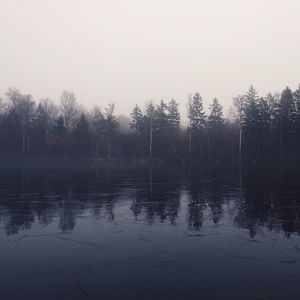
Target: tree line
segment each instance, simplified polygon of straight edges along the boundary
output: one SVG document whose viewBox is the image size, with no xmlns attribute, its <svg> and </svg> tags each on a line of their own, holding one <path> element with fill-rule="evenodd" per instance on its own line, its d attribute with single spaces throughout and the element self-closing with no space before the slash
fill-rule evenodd
<svg viewBox="0 0 300 300">
<path fill-rule="evenodd" d="M 234 97 L 229 115 L 224 117 L 223 108 L 218 99 L 214 98 L 206 110 L 203 99 L 199 93 L 189 95 L 186 105 L 188 124 L 182 127 L 180 121 L 181 117 L 178 103 L 173 99 L 168 101 L 162 100 L 158 103 L 151 101 L 146 102 L 143 108 L 138 105 L 133 106 L 127 130 L 123 129 L 116 115 L 116 108 L 114 103 L 110 103 L 104 107 L 96 106 L 89 110 L 82 107 L 77 101 L 73 92 L 65 91 L 61 94 L 59 105 L 47 98 L 35 102 L 31 95 L 21 93 L 18 89 L 9 88 L 5 95 L 4 99 L 0 99 L 0 154 L 2 158 L 12 158 L 19 157 L 23 158 L 46 157 L 100 159 L 134 159 L 198 161 L 215 161 L 283 159 L 299 159 L 300 153 L 300 85 L 294 92 L 288 87 L 283 90 L 281 94 L 269 94 L 260 97 L 252 85 L 246 93 Z"/>
</svg>

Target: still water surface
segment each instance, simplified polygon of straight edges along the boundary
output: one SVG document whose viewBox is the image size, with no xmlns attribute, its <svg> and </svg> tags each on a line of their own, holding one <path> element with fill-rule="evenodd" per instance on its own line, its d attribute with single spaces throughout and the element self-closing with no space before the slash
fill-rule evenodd
<svg viewBox="0 0 300 300">
<path fill-rule="evenodd" d="M 0 299 L 207 299 L 300 299 L 300 174 L 294 171 L 277 169 L 270 171 L 230 166 L 208 167 L 197 165 L 172 164 L 136 165 L 132 164 L 90 165 L 6 165 L 0 167 Z"/>
</svg>

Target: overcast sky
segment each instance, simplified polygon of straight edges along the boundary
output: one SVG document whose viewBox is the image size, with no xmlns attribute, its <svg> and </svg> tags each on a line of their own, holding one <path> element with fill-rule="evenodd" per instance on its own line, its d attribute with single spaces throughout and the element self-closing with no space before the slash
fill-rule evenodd
<svg viewBox="0 0 300 300">
<path fill-rule="evenodd" d="M 94 0 L 0 0 L 0 95 L 3 96 L 8 87 L 16 87 L 25 93 L 31 93 L 35 99 L 47 97 L 57 101 L 63 89 L 74 91 L 80 102 L 89 107 L 95 104 L 104 105 L 109 101 L 115 101 L 119 113 L 128 114 L 135 103 L 142 104 L 147 100 L 155 100 L 175 98 L 181 105 L 181 109 L 185 111 L 187 95 L 192 92 L 199 91 L 207 104 L 216 96 L 227 107 L 231 102 L 232 97 L 247 90 L 252 83 L 260 93 L 279 91 L 288 85 L 294 89 L 300 81 L 300 0 L 169 0 Z"/>
</svg>

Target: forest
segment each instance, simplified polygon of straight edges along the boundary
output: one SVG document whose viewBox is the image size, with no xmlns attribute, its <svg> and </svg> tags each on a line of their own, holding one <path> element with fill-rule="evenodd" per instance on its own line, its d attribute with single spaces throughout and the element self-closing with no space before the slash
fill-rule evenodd
<svg viewBox="0 0 300 300">
<path fill-rule="evenodd" d="M 216 97 L 206 107 L 203 99 L 199 93 L 190 94 L 187 100 L 186 107 L 179 109 L 179 104 L 173 99 L 159 102 L 149 101 L 142 107 L 135 104 L 125 127 L 116 114 L 115 103 L 110 103 L 103 107 L 96 106 L 88 110 L 77 102 L 75 94 L 70 91 L 63 91 L 58 104 L 47 98 L 35 101 L 31 95 L 21 93 L 18 89 L 9 88 L 4 97 L 0 102 L 0 154 L 2 159 L 19 158 L 23 159 L 38 158 L 86 159 L 103 160 L 199 161 L 221 161 L 296 160 L 300 158 L 300 86 L 294 91 L 287 87 L 280 93 L 260 96 L 252 85 L 246 93 L 234 97 L 228 115 L 224 114 L 222 105 Z M 186 112 L 188 121 L 186 125 L 181 124 L 181 112 Z"/>
</svg>

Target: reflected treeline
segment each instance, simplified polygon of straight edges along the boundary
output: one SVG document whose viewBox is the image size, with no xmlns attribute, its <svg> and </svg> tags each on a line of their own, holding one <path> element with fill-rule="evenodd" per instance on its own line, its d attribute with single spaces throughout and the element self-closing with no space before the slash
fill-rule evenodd
<svg viewBox="0 0 300 300">
<path fill-rule="evenodd" d="M 283 231 L 288 237 L 292 233 L 300 233 L 300 225 L 299 218 L 300 206 L 299 173 L 296 168 L 289 168 L 281 169 L 273 169 L 272 171 L 260 170 L 252 168 L 243 171 L 241 183 L 242 187 L 240 199 L 237 203 L 237 212 L 234 218 L 234 223 L 241 227 L 249 229 L 250 236 L 254 237 L 261 227 L 265 227 L 270 230 L 279 231 Z"/>
<path fill-rule="evenodd" d="M 142 215 L 145 221 L 150 224 L 156 221 L 163 222 L 167 220 L 172 224 L 175 224 L 180 206 L 180 195 L 182 190 L 183 180 L 179 166 L 171 164 L 166 168 L 161 165 L 148 165 L 148 173 L 145 179 L 145 186 L 140 188 L 135 187 L 131 208 L 136 220 L 138 220 Z"/>
<path fill-rule="evenodd" d="M 178 164 L 123 164 L 83 165 L 79 164 L 42 166 L 42 165 L 26 165 L 19 166 L 5 165 L 0 169 L 0 227 L 9 235 L 38 226 L 46 226 L 52 223 L 57 223 L 60 231 L 72 231 L 81 219 L 94 218 L 108 222 L 118 222 L 122 218 L 129 222 L 138 222 L 149 224 L 165 223 L 173 225 L 185 223 L 189 230 L 200 231 L 207 226 L 220 226 L 229 224 L 249 230 L 249 235 L 253 238 L 260 229 L 265 228 L 271 231 L 284 231 L 287 237 L 292 233 L 300 233 L 300 223 L 299 219 L 300 209 L 298 174 L 291 169 L 267 171 L 253 167 L 225 166 L 209 166 Z"/>
</svg>

